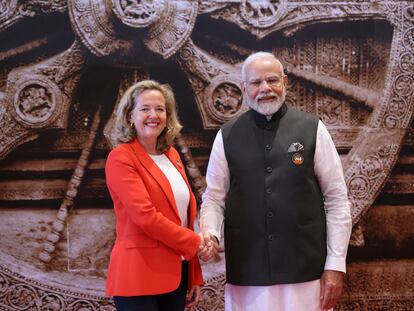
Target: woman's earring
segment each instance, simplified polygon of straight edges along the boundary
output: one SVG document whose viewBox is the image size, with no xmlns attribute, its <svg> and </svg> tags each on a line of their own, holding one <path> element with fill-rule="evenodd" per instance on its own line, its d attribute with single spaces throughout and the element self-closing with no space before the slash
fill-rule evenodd
<svg viewBox="0 0 414 311">
<path fill-rule="evenodd" d="M 132 128 L 134 127 L 134 123 L 132 121 L 130 124 L 131 129 Z"/>
</svg>

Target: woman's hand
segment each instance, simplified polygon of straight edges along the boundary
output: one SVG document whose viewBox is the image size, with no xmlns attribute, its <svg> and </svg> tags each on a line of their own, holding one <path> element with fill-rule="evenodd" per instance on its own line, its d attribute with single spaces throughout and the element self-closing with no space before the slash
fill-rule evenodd
<svg viewBox="0 0 414 311">
<path fill-rule="evenodd" d="M 195 306 L 199 302 L 201 295 L 201 290 L 199 285 L 195 285 L 188 291 L 186 301 L 186 307 L 190 308 L 191 307 Z"/>
<path fill-rule="evenodd" d="M 220 256 L 218 254 L 219 249 L 219 245 L 216 237 L 206 232 L 204 233 L 199 233 L 200 238 L 201 242 L 198 251 L 198 255 L 200 259 L 204 261 L 208 261 L 214 258 L 216 261 L 220 260 Z"/>
</svg>

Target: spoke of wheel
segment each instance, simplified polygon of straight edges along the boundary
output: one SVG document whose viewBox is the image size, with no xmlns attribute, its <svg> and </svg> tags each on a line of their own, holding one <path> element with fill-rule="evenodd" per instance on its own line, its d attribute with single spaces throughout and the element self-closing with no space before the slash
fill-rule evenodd
<svg viewBox="0 0 414 311">
<path fill-rule="evenodd" d="M 68 117 L 69 106 L 72 101 L 73 92 L 78 85 L 81 75 L 81 71 L 85 64 L 86 60 L 85 51 L 79 41 L 75 40 L 69 49 L 53 57 L 30 66 L 20 67 L 15 68 L 9 73 L 7 77 L 5 93 L 0 98 L 0 105 L 6 108 L 0 109 L 0 119 L 3 123 L 3 141 L 0 150 L 0 160 L 5 157 L 18 146 L 26 142 L 39 138 L 39 132 L 49 129 L 62 129 L 66 127 L 66 121 Z M 54 94 L 54 101 L 56 108 L 52 112 L 52 121 L 45 122 L 44 126 L 36 125 L 36 122 L 29 124 L 22 124 L 22 120 L 15 117 L 13 112 L 17 93 L 21 84 L 33 85 L 39 85 L 39 83 L 51 93 Z"/>
<path fill-rule="evenodd" d="M 0 53 L 0 61 L 16 56 L 29 52 L 36 48 L 47 45 L 49 43 L 50 39 L 49 37 L 45 37 L 38 39 L 13 48 Z"/>
<path fill-rule="evenodd" d="M 101 107 L 99 107 L 96 112 L 91 127 L 89 136 L 83 147 L 82 152 L 67 188 L 65 195 L 61 204 L 55 220 L 52 226 L 52 232 L 48 235 L 43 248 L 39 255 L 39 259 L 45 263 L 51 262 L 54 251 L 56 248 L 56 244 L 60 241 L 62 234 L 67 222 L 67 217 L 71 210 L 83 179 L 86 167 L 89 162 L 91 150 L 94 144 L 100 122 L 100 115 Z"/>
<path fill-rule="evenodd" d="M 185 141 L 184 137 L 179 133 L 176 138 L 176 142 L 182 155 L 184 157 L 187 170 L 191 178 L 191 182 L 196 192 L 197 201 L 201 202 L 201 198 L 206 186 L 205 182 L 198 167 L 195 162 L 193 158 L 190 150 L 188 146 Z"/>
<path fill-rule="evenodd" d="M 15 24 L 20 23 L 33 18 L 35 16 L 40 16 L 44 14 L 55 13 L 65 13 L 67 10 L 67 0 L 54 0 L 52 4 L 47 1 L 26 1 L 8 0 L 9 4 L 3 9 L 7 10 L 4 12 L 0 12 L 0 31 L 3 31 L 11 27 Z"/>
<path fill-rule="evenodd" d="M 374 109 L 375 105 L 379 102 L 380 98 L 380 94 L 372 90 L 351 84 L 340 79 L 296 68 L 291 67 L 287 67 L 286 72 L 300 80 L 310 83 L 317 87 L 321 88 L 339 95 L 363 105 L 364 109 L 370 110 Z"/>
</svg>

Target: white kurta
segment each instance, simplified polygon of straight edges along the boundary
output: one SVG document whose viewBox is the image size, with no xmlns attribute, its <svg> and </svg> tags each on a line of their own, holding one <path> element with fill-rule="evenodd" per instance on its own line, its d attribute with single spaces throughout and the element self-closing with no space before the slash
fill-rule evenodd
<svg viewBox="0 0 414 311">
<path fill-rule="evenodd" d="M 324 124 L 319 120 L 314 158 L 314 168 L 324 199 L 327 227 L 327 256 L 325 264 L 325 270 L 346 271 L 346 256 L 352 225 L 350 210 L 350 203 L 347 197 L 347 189 L 344 179 L 341 161 L 331 137 Z M 226 284 L 225 293 L 225 303 L 226 311 L 262 311 L 270 310 L 274 311 L 307 310 L 321 310 L 320 301 L 320 280 L 294 284 L 287 284 L 267 286 L 239 286 Z M 203 196 L 200 221 L 202 231 L 208 231 L 220 239 L 222 225 L 224 220 L 225 198 L 230 186 L 230 173 L 225 155 L 222 135 L 220 129 L 213 144 L 206 175 L 207 188 Z"/>
</svg>

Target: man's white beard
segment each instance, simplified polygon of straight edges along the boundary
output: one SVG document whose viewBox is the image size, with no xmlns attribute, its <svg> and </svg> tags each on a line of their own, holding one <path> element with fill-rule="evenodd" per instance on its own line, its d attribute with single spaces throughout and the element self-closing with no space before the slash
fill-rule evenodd
<svg viewBox="0 0 414 311">
<path fill-rule="evenodd" d="M 258 103 L 259 95 L 256 99 L 252 100 L 247 96 L 246 97 L 246 101 L 248 106 L 252 109 L 256 111 L 261 114 L 268 116 L 272 115 L 278 111 L 284 102 L 286 97 L 286 93 L 285 90 L 281 96 L 278 96 L 275 92 L 270 94 L 276 97 L 273 101 L 264 103 Z"/>
</svg>

